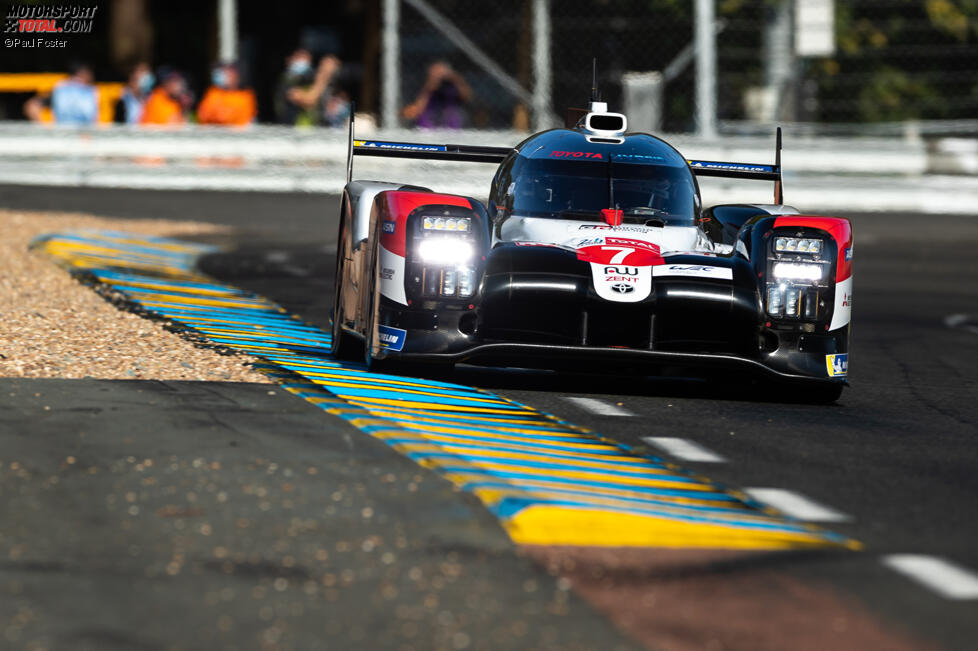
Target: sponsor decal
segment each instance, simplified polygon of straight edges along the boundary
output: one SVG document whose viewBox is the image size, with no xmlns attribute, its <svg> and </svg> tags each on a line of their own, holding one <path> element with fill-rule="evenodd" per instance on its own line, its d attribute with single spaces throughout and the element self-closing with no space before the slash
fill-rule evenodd
<svg viewBox="0 0 978 651">
<path fill-rule="evenodd" d="M 732 268 L 703 265 L 681 264 L 665 264 L 653 267 L 653 275 L 658 277 L 665 276 L 696 277 L 728 280 L 732 280 L 733 276 Z"/>
<path fill-rule="evenodd" d="M 664 157 L 658 155 L 636 154 L 613 154 L 611 159 L 618 161 L 618 160 L 623 161 L 639 160 L 644 161 L 665 161 Z"/>
<path fill-rule="evenodd" d="M 549 155 L 550 157 L 563 158 L 575 158 L 598 159 L 604 159 L 601 153 L 594 152 L 574 151 L 551 151 Z"/>
<path fill-rule="evenodd" d="M 828 329 L 832 331 L 845 326 L 850 323 L 852 308 L 852 278 L 850 277 L 845 280 L 837 283 L 835 289 L 835 294 L 832 318 Z"/>
<path fill-rule="evenodd" d="M 406 339 L 406 331 L 402 329 L 379 325 L 378 331 L 381 347 L 396 351 L 402 351 Z"/>
<path fill-rule="evenodd" d="M 623 238 L 607 237 L 605 240 L 605 244 L 619 246 L 631 246 L 636 248 L 654 253 L 658 255 L 660 252 L 660 248 L 658 245 L 640 240 L 638 240 Z"/>
<path fill-rule="evenodd" d="M 652 267 L 646 266 L 613 265 L 597 262 L 591 262 L 592 280 L 595 293 L 602 299 L 613 302 L 626 303 L 640 302 L 648 297 L 652 291 Z"/>
<path fill-rule="evenodd" d="M 396 221 L 387 221 L 385 220 L 382 225 L 382 232 L 392 234 L 396 232 Z"/>
<path fill-rule="evenodd" d="M 355 140 L 353 144 L 357 147 L 419 151 L 447 151 L 447 147 L 442 145 L 436 145 L 409 143 Z"/>
<path fill-rule="evenodd" d="M 652 231 L 653 229 L 649 227 L 639 226 L 612 226 L 605 224 L 586 224 L 578 226 L 578 230 L 608 230 L 616 232 L 624 232 L 647 233 Z"/>
<path fill-rule="evenodd" d="M 382 295 L 403 305 L 407 305 L 408 301 L 404 287 L 405 269 L 405 258 L 390 251 L 382 244 L 379 251 L 379 277 L 380 291 Z"/>
<path fill-rule="evenodd" d="M 629 267 L 609 266 L 604 267 L 604 274 L 611 274 L 627 276 L 639 276 L 639 271 L 638 267 Z"/>
<path fill-rule="evenodd" d="M 581 248 L 596 245 L 602 244 L 605 242 L 605 238 L 601 237 L 593 237 L 579 240 L 573 244 L 574 248 Z"/>
<path fill-rule="evenodd" d="M 848 353 L 843 354 L 836 354 L 826 355 L 826 366 L 828 377 L 842 377 L 847 376 L 848 364 Z"/>
<path fill-rule="evenodd" d="M 692 168 L 726 170 L 752 172 L 776 172 L 773 166 L 736 163 L 717 162 L 709 161 L 688 161 Z"/>
<path fill-rule="evenodd" d="M 844 257 L 846 261 L 851 261 L 853 248 L 854 247 L 850 246 L 845 249 Z"/>
</svg>

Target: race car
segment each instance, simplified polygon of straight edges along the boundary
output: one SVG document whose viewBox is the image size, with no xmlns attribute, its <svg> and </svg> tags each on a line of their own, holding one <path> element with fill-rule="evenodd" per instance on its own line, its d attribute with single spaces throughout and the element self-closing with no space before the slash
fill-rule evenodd
<svg viewBox="0 0 978 651">
<path fill-rule="evenodd" d="M 474 364 L 522 368 L 603 369 L 628 373 L 708 375 L 714 371 L 772 379 L 813 401 L 834 401 L 847 383 L 852 287 L 852 230 L 846 218 L 803 215 L 782 201 L 781 133 L 778 129 L 774 165 L 688 160 L 664 140 L 646 133 L 627 133 L 627 116 L 609 111 L 605 102 L 592 101 L 585 115 L 571 127 L 543 131 L 510 148 L 355 140 L 351 121 L 347 179 L 340 212 L 332 326 L 332 353 L 340 359 L 364 359 L 371 370 L 391 371 L 404 364 Z M 352 180 L 353 158 L 361 155 L 498 164 L 486 204 L 472 197 L 390 182 Z M 774 181 L 774 204 L 702 206 L 697 175 Z"/>
</svg>

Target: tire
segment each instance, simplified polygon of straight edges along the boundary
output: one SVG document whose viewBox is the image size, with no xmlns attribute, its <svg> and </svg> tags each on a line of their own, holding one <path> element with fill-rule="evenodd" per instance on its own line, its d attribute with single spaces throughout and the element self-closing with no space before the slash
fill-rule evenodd
<svg viewBox="0 0 978 651">
<path fill-rule="evenodd" d="M 370 300 L 368 304 L 365 336 L 363 348 L 363 358 L 368 370 L 380 373 L 390 373 L 396 370 L 396 365 L 391 360 L 374 358 L 374 349 L 380 349 L 378 321 L 380 309 L 380 290 L 378 282 L 379 245 L 379 238 L 374 238 L 374 245 L 370 264 L 368 268 L 371 275 L 369 285 L 369 292 Z"/>
<path fill-rule="evenodd" d="M 341 222 L 337 248 L 337 255 L 334 285 L 334 296 L 333 307 L 331 311 L 331 348 L 330 355 L 335 359 L 342 361 L 355 361 L 362 356 L 362 347 L 359 341 L 343 329 L 342 325 L 345 316 L 342 309 L 342 300 L 344 280 L 344 257 L 342 248 L 346 237 L 346 218 L 344 217 Z"/>
</svg>

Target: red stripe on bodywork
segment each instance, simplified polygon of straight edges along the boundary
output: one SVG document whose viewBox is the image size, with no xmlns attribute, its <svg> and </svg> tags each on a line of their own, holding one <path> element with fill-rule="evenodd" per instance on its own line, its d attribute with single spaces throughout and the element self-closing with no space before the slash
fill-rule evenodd
<svg viewBox="0 0 978 651">
<path fill-rule="evenodd" d="M 847 279 L 851 276 L 851 257 L 847 260 L 846 251 L 852 248 L 852 232 L 851 225 L 848 219 L 835 217 L 809 216 L 797 216 L 777 217 L 774 223 L 774 228 L 789 227 L 815 228 L 826 232 L 835 240 L 837 248 L 837 282 Z"/>
<path fill-rule="evenodd" d="M 394 222 L 395 226 L 393 233 L 386 232 L 381 224 L 381 244 L 390 252 L 400 256 L 406 256 L 406 222 L 409 215 L 417 208 L 427 205 L 447 205 L 473 209 L 471 202 L 467 199 L 459 196 L 426 192 L 404 191 L 386 191 L 381 193 L 382 209 L 379 217 L 386 222 Z"/>
</svg>

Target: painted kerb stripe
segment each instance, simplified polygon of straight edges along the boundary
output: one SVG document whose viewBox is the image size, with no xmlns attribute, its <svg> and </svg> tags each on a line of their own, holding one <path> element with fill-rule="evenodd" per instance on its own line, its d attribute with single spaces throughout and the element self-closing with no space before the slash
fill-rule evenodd
<svg viewBox="0 0 978 651">
<path fill-rule="evenodd" d="M 718 486 L 662 460 L 641 456 L 616 442 L 491 392 L 451 383 L 371 373 L 362 364 L 340 363 L 329 357 L 330 335 L 298 319 L 267 299 L 215 281 L 195 270 L 197 257 L 215 251 L 210 246 L 116 232 L 86 231 L 39 237 L 33 245 L 82 280 L 128 298 L 133 308 L 164 318 L 229 350 L 247 353 L 264 360 L 259 369 L 291 391 L 375 437 L 478 497 L 517 543 L 627 546 L 714 547 L 765 549 L 836 546 L 859 548 L 857 541 L 757 508 Z M 525 439 L 526 443 L 548 443 L 579 448 L 572 455 L 555 448 L 518 445 Z"/>
</svg>

